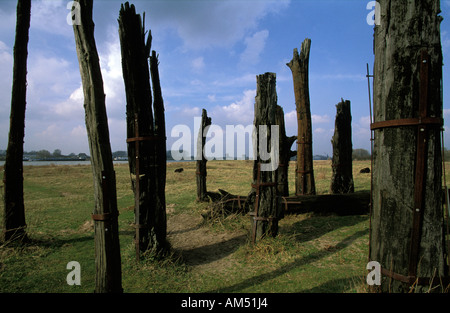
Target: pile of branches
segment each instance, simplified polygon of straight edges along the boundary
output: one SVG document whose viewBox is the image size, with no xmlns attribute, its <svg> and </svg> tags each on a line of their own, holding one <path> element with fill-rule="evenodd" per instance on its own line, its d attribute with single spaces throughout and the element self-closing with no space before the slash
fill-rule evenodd
<svg viewBox="0 0 450 313">
<path fill-rule="evenodd" d="M 207 199 L 206 199 L 209 203 L 202 215 L 205 221 L 211 221 L 211 222 L 223 220 L 229 216 L 235 214 L 242 214 L 244 215 L 249 212 L 251 206 L 248 200 L 249 197 L 233 195 L 224 190 L 220 189 L 219 188 L 218 192 L 207 192 Z"/>
</svg>

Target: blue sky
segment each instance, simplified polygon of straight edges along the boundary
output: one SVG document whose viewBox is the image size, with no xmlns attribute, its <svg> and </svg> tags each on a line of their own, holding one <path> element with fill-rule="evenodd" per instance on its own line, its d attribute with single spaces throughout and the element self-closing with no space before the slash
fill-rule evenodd
<svg viewBox="0 0 450 313">
<path fill-rule="evenodd" d="M 367 62 L 372 73 L 373 61 L 373 26 L 368 25 L 366 19 L 369 12 L 366 0 L 233 0 L 229 1 L 207 0 L 184 1 L 180 0 L 133 1 L 138 13 L 146 12 L 146 27 L 151 29 L 153 37 L 152 48 L 159 54 L 161 83 L 166 109 L 168 148 L 179 138 L 170 136 L 176 124 L 188 125 L 194 134 L 194 117 L 200 116 L 202 107 L 207 109 L 213 123 L 225 129 L 225 125 L 252 125 L 254 99 L 256 91 L 256 76 L 268 72 L 276 72 L 278 103 L 284 108 L 287 135 L 296 135 L 297 129 L 293 86 L 291 71 L 286 65 L 292 58 L 293 48 L 299 48 L 306 37 L 312 40 L 310 59 L 310 94 L 313 130 L 313 154 L 332 154 L 331 142 L 337 103 L 343 98 L 351 101 L 352 116 L 353 148 L 370 149 L 369 113 L 366 71 Z M 89 152 L 84 120 L 83 98 L 72 27 L 65 22 L 69 12 L 66 0 L 33 0 L 28 59 L 28 80 L 25 151 L 61 149 L 63 154 Z M 112 151 L 126 150 L 125 100 L 117 22 L 121 1 L 94 0 L 95 37 L 100 57 L 105 89 Z M 8 136 L 16 11 L 16 1 L 2 0 L 0 4 L 0 110 L 0 150 L 6 150 Z M 443 21 L 441 27 L 444 64 L 450 56 L 450 0 L 441 1 Z M 447 86 L 450 79 L 448 65 L 444 65 L 444 119 L 450 119 L 450 95 Z M 450 132 L 446 121 L 445 146 L 450 149 Z"/>
</svg>

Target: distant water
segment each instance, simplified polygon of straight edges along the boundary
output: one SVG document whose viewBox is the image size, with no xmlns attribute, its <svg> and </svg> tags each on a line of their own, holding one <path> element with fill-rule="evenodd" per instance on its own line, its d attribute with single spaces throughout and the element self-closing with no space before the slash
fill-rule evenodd
<svg viewBox="0 0 450 313">
<path fill-rule="evenodd" d="M 74 160 L 76 161 L 24 161 L 23 164 L 25 166 L 44 166 L 53 165 L 57 166 L 64 165 L 91 165 L 90 161 L 80 161 Z M 128 161 L 113 161 L 114 164 L 128 164 Z M 180 161 L 168 160 L 167 163 L 178 162 L 190 162 L 188 161 Z M 0 161 L 0 166 L 4 165 L 5 161 Z"/>
</svg>

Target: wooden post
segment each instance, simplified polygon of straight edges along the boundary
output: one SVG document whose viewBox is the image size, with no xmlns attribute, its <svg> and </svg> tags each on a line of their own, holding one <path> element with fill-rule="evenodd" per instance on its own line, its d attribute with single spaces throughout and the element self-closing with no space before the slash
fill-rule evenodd
<svg viewBox="0 0 450 313">
<path fill-rule="evenodd" d="M 441 22 L 439 1 L 431 0 L 424 0 L 419 2 L 404 4 L 397 1 L 379 1 L 381 22 L 375 29 L 374 98 L 374 123 L 370 126 L 374 133 L 373 204 L 372 213 L 369 258 L 381 264 L 383 277 L 380 290 L 387 292 L 408 292 L 413 284 L 416 292 L 427 292 L 433 285 L 446 284 L 433 290 L 441 290 L 446 288 L 449 282 L 445 280 L 445 236 L 442 206 L 442 174 L 440 146 L 440 130 L 443 116 L 441 92 L 442 68 L 442 57 L 440 27 Z"/>
<path fill-rule="evenodd" d="M 282 107 L 277 105 L 276 118 L 275 124 L 279 126 L 279 163 L 277 171 L 278 173 L 278 193 L 280 196 L 289 197 L 289 187 L 288 180 L 289 166 L 290 158 L 298 153 L 295 151 L 291 151 L 291 147 L 297 137 L 295 136 L 287 137 L 286 134 L 284 116 L 284 112 Z"/>
<path fill-rule="evenodd" d="M 155 222 L 154 232 L 156 236 L 156 250 L 163 252 L 169 250 L 169 245 L 167 241 L 167 226 L 166 203 L 165 193 L 166 181 L 167 160 L 166 147 L 165 109 L 160 83 L 159 68 L 159 61 L 155 51 L 153 49 L 150 59 L 150 69 L 153 91 L 154 127 L 154 134 L 157 139 L 157 144 L 155 154 L 155 174 L 156 178 L 155 185 L 155 212 L 154 216 Z"/>
<path fill-rule="evenodd" d="M 293 78 L 298 124 L 297 146 L 296 188 L 296 195 L 301 195 L 308 194 L 312 195 L 316 193 L 313 169 L 312 136 L 312 130 L 309 91 L 309 59 L 311 40 L 306 38 L 301 46 L 300 56 L 296 47 L 293 53 L 293 59 L 286 65 L 291 69 Z"/>
<path fill-rule="evenodd" d="M 276 88 L 276 77 L 275 73 L 266 73 L 257 77 L 257 93 L 255 99 L 255 115 L 254 124 L 256 132 L 253 143 L 256 147 L 256 152 L 253 170 L 253 177 L 252 190 L 255 194 L 254 201 L 253 221 L 252 230 L 253 242 L 261 239 L 267 235 L 275 237 L 278 232 L 278 221 L 281 215 L 281 199 L 278 195 L 278 183 L 277 170 L 264 170 L 263 165 L 274 161 L 273 159 L 264 161 L 261 157 L 263 152 L 260 143 L 261 131 L 260 126 L 267 127 L 267 137 L 262 140 L 266 140 L 268 149 L 272 152 L 275 147 L 271 145 L 272 139 L 271 126 L 276 124 L 277 99 Z"/>
<path fill-rule="evenodd" d="M 342 99 L 340 103 L 336 105 L 337 112 L 336 114 L 334 135 L 331 141 L 333 149 L 332 168 L 332 176 L 331 180 L 330 193 L 350 193 L 354 192 L 354 187 L 352 169 L 352 149 L 351 116 L 350 101 Z"/>
<path fill-rule="evenodd" d="M 23 192 L 23 148 L 25 128 L 26 92 L 27 84 L 26 80 L 29 30 L 30 24 L 31 4 L 31 0 L 18 0 L 17 9 L 16 34 L 14 49 L 14 57 L 13 78 L 11 102 L 10 124 L 10 128 L 6 158 L 4 166 L 4 208 L 3 239 L 5 242 L 17 240 L 23 241 L 27 241 L 25 215 L 25 210 Z"/>
<path fill-rule="evenodd" d="M 206 166 L 207 160 L 204 154 L 204 148 L 206 139 L 204 135 L 206 135 L 205 130 L 211 123 L 211 118 L 207 116 L 207 111 L 204 109 L 202 109 L 202 115 L 200 127 L 198 136 L 197 141 L 196 173 L 197 193 L 197 201 L 203 201 L 207 200 L 207 188 L 206 184 L 207 170 Z"/>
<path fill-rule="evenodd" d="M 96 283 L 95 292 L 99 293 L 114 292 L 122 292 L 121 279 L 121 261 L 118 228 L 118 217 L 115 176 L 109 138 L 109 133 L 102 76 L 94 36 L 94 24 L 92 18 L 93 0 L 78 0 L 80 6 L 81 24 L 73 26 L 84 96 L 85 118 L 90 150 L 94 182 L 95 209 L 92 217 L 94 221 L 95 258 L 96 268 Z"/>
<path fill-rule="evenodd" d="M 119 35 L 121 47 L 122 63 L 122 70 L 124 79 L 126 95 L 127 127 L 128 156 L 130 172 L 134 177 L 133 184 L 135 196 L 136 235 L 135 239 L 140 251 L 154 250 L 159 251 L 167 246 L 166 235 L 165 188 L 166 168 L 166 154 L 164 108 L 161 90 L 159 82 L 158 61 L 155 51 L 150 57 L 151 37 L 150 32 L 146 40 L 145 21 L 145 14 L 142 22 L 140 15 L 136 14 L 135 7 L 127 2 L 121 8 L 119 16 Z M 152 99 L 152 92 L 150 84 L 150 74 L 153 82 L 154 99 Z M 152 104 L 155 110 L 153 116 Z M 151 72 L 148 61 L 150 59 Z"/>
</svg>

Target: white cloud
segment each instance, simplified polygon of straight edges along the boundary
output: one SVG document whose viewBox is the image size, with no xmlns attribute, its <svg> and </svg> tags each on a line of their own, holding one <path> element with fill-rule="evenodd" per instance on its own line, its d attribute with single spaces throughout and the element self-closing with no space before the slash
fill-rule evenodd
<svg viewBox="0 0 450 313">
<path fill-rule="evenodd" d="M 72 137 L 73 136 L 78 137 L 87 136 L 87 134 L 86 127 L 83 125 L 78 125 L 72 129 L 70 133 Z"/>
<path fill-rule="evenodd" d="M 293 133 L 297 134 L 297 126 L 298 128 L 297 119 L 297 114 L 296 110 L 292 110 L 292 111 L 285 113 L 285 125 L 286 133 L 289 134 Z"/>
<path fill-rule="evenodd" d="M 318 115 L 314 114 L 310 116 L 313 124 L 329 123 L 331 120 L 329 116 L 325 114 L 326 115 Z"/>
<path fill-rule="evenodd" d="M 224 124 L 233 125 L 239 124 L 248 125 L 253 123 L 254 111 L 254 99 L 256 94 L 256 90 L 244 90 L 243 94 L 241 99 L 230 104 L 225 106 L 216 107 L 213 111 L 213 115 L 218 117 L 223 120 Z"/>
<path fill-rule="evenodd" d="M 84 98 L 82 86 L 81 86 L 73 92 L 68 99 L 62 102 L 55 104 L 52 111 L 53 112 L 61 116 L 66 118 L 73 119 L 77 117 L 82 120 L 84 111 L 83 106 Z"/>
<path fill-rule="evenodd" d="M 38 1 L 33 1 L 31 9 L 31 29 L 36 29 L 44 31 L 53 34 L 61 35 L 66 36 L 73 36 L 73 30 L 72 26 L 67 23 L 67 15 L 71 12 L 66 7 L 69 1 L 57 0 L 36 0 Z"/>
<path fill-rule="evenodd" d="M 104 91 L 106 96 L 105 100 L 109 118 L 125 118 L 126 106 L 126 96 L 123 78 L 122 69 L 121 51 L 119 38 L 115 37 L 113 40 L 105 43 L 103 48 L 99 53 L 100 62 L 103 82 Z"/>
<path fill-rule="evenodd" d="M 209 101 L 212 102 L 216 102 L 217 100 L 216 101 L 216 96 L 214 93 L 213 95 L 209 95 L 207 96 Z"/>
<path fill-rule="evenodd" d="M 0 115 L 1 121 L 6 123 L 8 121 L 10 106 L 11 97 L 12 77 L 13 61 L 13 57 L 9 50 L 11 50 L 4 42 L 0 41 L 0 99 L 3 99 L 0 103 Z"/>
<path fill-rule="evenodd" d="M 260 20 L 269 14 L 279 12 L 288 7 L 290 1 L 178 1 L 176 5 L 169 1 L 162 1 L 160 2 L 152 2 L 152 8 L 150 15 L 150 21 L 152 29 L 157 28 L 170 28 L 175 29 L 177 33 L 184 43 L 184 47 L 190 50 L 195 50 L 216 47 L 229 47 L 246 36 L 248 32 L 256 28 Z"/>
<path fill-rule="evenodd" d="M 67 87 L 80 81 L 79 72 L 73 70 L 70 63 L 66 59 L 57 57 L 46 57 L 43 53 L 39 53 L 36 55 L 31 56 L 28 65 L 28 73 L 27 77 L 28 85 L 28 91 L 31 96 L 36 96 L 41 98 L 58 97 L 68 94 Z"/>
<path fill-rule="evenodd" d="M 198 57 L 194 59 L 193 59 L 191 63 L 191 66 L 195 73 L 196 72 L 201 72 L 205 67 L 204 58 L 202 57 Z"/>
<path fill-rule="evenodd" d="M 240 57 L 240 63 L 247 65 L 254 65 L 258 63 L 260 59 L 260 54 L 264 51 L 266 41 L 269 35 L 269 30 L 263 30 L 258 32 L 257 32 L 250 37 L 245 38 L 246 47 Z"/>
<path fill-rule="evenodd" d="M 443 51 L 445 52 L 450 50 L 450 33 L 449 35 L 448 31 L 441 31 L 441 43 Z M 450 8 L 450 5 L 449 6 Z"/>
</svg>

